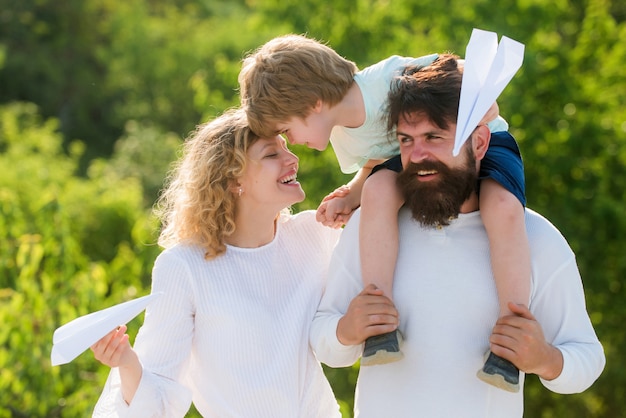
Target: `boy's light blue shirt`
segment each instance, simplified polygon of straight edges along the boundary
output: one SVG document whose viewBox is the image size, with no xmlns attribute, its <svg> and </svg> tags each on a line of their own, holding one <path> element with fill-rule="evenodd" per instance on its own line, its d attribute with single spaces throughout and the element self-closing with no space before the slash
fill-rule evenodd
<svg viewBox="0 0 626 418">
<path fill-rule="evenodd" d="M 349 128 L 337 126 L 332 130 L 330 140 L 343 173 L 353 173 L 359 170 L 369 160 L 385 160 L 399 154 L 399 145 L 394 133 L 388 133 L 386 125 L 386 106 L 390 85 L 393 78 L 401 73 L 407 65 L 418 65 L 425 66 L 431 64 L 438 56 L 437 53 L 417 58 L 392 56 L 373 65 L 355 74 L 354 79 L 361 91 L 364 102 L 366 116 L 364 124 L 357 128 Z M 491 132 L 508 131 L 508 124 L 503 118 L 499 117 L 488 124 Z"/>
</svg>

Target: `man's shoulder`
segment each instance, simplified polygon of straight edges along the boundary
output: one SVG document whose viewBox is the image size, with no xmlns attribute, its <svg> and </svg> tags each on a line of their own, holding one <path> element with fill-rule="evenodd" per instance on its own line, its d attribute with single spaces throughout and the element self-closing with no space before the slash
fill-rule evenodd
<svg viewBox="0 0 626 418">
<path fill-rule="evenodd" d="M 527 227 L 539 228 L 547 232 L 556 233 L 560 235 L 560 232 L 553 223 L 549 221 L 546 217 L 530 208 L 526 208 L 525 213 L 526 223 Z"/>
<path fill-rule="evenodd" d="M 534 252 L 539 252 L 543 251 L 542 249 L 554 251 L 560 248 L 566 253 L 573 253 L 566 239 L 559 229 L 547 218 L 531 209 L 526 208 L 525 217 L 526 227 L 529 243 Z"/>
</svg>

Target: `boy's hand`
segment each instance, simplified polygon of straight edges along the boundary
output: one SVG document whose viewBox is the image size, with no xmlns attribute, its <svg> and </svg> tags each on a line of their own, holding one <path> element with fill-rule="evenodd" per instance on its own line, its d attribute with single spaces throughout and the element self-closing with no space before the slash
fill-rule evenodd
<svg viewBox="0 0 626 418">
<path fill-rule="evenodd" d="M 336 197 L 325 200 L 321 203 L 317 211 L 316 216 L 317 221 L 326 226 L 334 228 L 339 228 L 347 223 L 354 210 L 350 201 L 349 197 Z"/>
<path fill-rule="evenodd" d="M 356 206 L 353 197 L 350 193 L 350 186 L 344 185 L 336 189 L 323 199 L 317 210 L 316 216 L 316 220 L 326 226 L 334 228 L 339 228 L 346 224 L 354 211 L 359 206 L 357 201 Z"/>
<path fill-rule="evenodd" d="M 335 198 L 338 197 L 344 197 L 350 194 L 350 187 L 347 185 L 342 185 L 336 189 L 328 195 L 322 200 L 322 203 Z"/>
</svg>

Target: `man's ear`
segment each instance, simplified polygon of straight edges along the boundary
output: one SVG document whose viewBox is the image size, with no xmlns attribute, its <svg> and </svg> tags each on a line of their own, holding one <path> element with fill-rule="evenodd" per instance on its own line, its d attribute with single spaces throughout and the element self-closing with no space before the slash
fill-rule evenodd
<svg viewBox="0 0 626 418">
<path fill-rule="evenodd" d="M 491 134 L 490 130 L 487 125 L 479 125 L 474 131 L 472 135 L 472 145 L 475 157 L 477 161 L 482 160 L 489 146 Z"/>
</svg>

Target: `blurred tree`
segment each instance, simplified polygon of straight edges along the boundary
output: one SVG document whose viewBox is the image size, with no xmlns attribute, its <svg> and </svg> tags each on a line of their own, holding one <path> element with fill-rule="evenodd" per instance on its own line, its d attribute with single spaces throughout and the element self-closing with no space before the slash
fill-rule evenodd
<svg viewBox="0 0 626 418">
<path fill-rule="evenodd" d="M 517 123 L 525 154 L 529 202 L 556 223 L 577 253 L 581 273 L 586 287 L 588 306 L 607 355 L 607 368 L 597 383 L 585 394 L 568 397 L 568 401 L 532 385 L 526 406 L 531 416 L 557 417 L 573 411 L 574 417 L 621 416 L 626 376 L 620 365 L 625 361 L 620 348 L 625 343 L 623 333 L 618 331 L 626 316 L 626 308 L 616 301 L 626 297 L 622 279 L 626 270 L 626 263 L 621 250 L 623 233 L 626 229 L 626 204 L 624 166 L 626 162 L 626 100 L 622 92 L 626 90 L 624 63 L 626 59 L 626 47 L 622 40 L 626 32 L 625 24 L 617 24 L 611 14 L 611 3 L 603 0 L 591 0 L 569 8 L 571 17 L 535 33 L 528 43 L 532 53 L 524 66 L 524 80 L 517 80 L 516 88 L 525 93 L 517 98 L 519 113 L 512 116 Z"/>
<path fill-rule="evenodd" d="M 57 117 L 66 144 L 78 139 L 87 144 L 82 164 L 83 170 L 94 157 L 111 155 L 114 143 L 123 132 L 126 121 L 130 119 L 154 124 L 162 130 L 184 136 L 199 122 L 237 104 L 236 81 L 242 51 L 255 40 L 256 33 L 232 35 L 232 22 L 243 18 L 242 5 L 235 2 L 156 1 L 130 0 L 124 2 L 69 0 L 61 5 L 51 0 L 26 0 L 16 3 L 9 0 L 0 0 L 0 44 L 4 55 L 9 57 L 0 68 L 0 102 L 19 100 L 37 103 L 45 117 Z"/>
<path fill-rule="evenodd" d="M 84 416 L 93 406 L 102 384 L 105 371 L 86 354 L 67 366 L 52 368 L 49 360 L 53 331 L 59 326 L 76 317 L 149 292 L 150 270 L 158 249 L 154 243 L 154 227 L 143 206 L 142 193 L 136 181 L 110 179 L 98 172 L 98 177 L 89 179 L 74 176 L 82 148 L 70 146 L 72 153 L 68 157 L 61 148 L 62 139 L 56 132 L 58 122 L 52 119 L 42 120 L 33 104 L 16 104 L 0 107 L 0 167 L 4 168 L 0 181 L 0 321 L 3 325 L 0 329 L 0 416 L 29 417 Z M 136 332 L 139 319 L 130 324 L 131 333 Z"/>
<path fill-rule="evenodd" d="M 113 153 L 110 159 L 102 159 L 95 163 L 93 168 L 98 167 L 106 178 L 115 178 L 119 181 L 130 178 L 136 179 L 141 183 L 144 194 L 144 205 L 147 207 L 151 206 L 158 196 L 171 163 L 177 159 L 177 152 L 182 141 L 180 137 L 172 133 L 162 133 L 154 125 L 142 124 L 131 120 L 126 123 L 124 135 L 116 142 Z M 96 172 L 90 172 L 91 177 L 97 177 Z"/>
<path fill-rule="evenodd" d="M 0 103 L 17 100 L 37 103 L 45 117 L 54 117 L 60 121 L 59 129 L 63 134 L 66 144 L 77 138 L 85 139 L 89 141 L 88 155 L 107 152 L 121 131 L 118 122 L 112 119 L 113 104 L 120 98 L 118 91 L 103 88 L 103 82 L 108 71 L 108 63 L 99 59 L 96 52 L 109 49 L 111 40 L 109 35 L 101 30 L 101 9 L 94 7 L 97 2 L 85 2 L 81 0 L 70 0 L 60 3 L 48 0 L 27 0 L 16 2 L 8 0 L 0 0 L 0 41 L 4 46 L 8 58 L 0 70 Z"/>
<path fill-rule="evenodd" d="M 68 0 L 61 3 L 48 0 L 0 0 L 0 105 L 0 149 L 0 320 L 6 325 L 0 331 L 0 416 L 81 416 L 93 406 L 107 372 L 86 355 L 67 366 L 51 369 L 48 361 L 51 333 L 55 327 L 81 314 L 148 292 L 151 264 L 157 251 L 149 210 L 180 141 L 198 124 L 237 104 L 237 76 L 242 56 L 276 35 L 301 32 L 325 42 L 363 68 L 393 54 L 415 56 L 448 50 L 462 55 L 473 26 L 517 39 L 526 45 L 524 65 L 497 102 L 525 156 L 528 204 L 554 222 L 575 249 L 587 292 L 588 307 L 607 353 L 608 367 L 597 383 L 582 395 L 552 395 L 531 376 L 526 387 L 526 416 L 541 417 L 584 417 L 621 416 L 626 385 L 623 331 L 626 261 L 622 254 L 626 229 L 626 96 L 626 31 L 624 2 L 616 0 L 502 0 L 496 4 L 483 0 L 358 0 L 310 1 L 278 0 Z M 299 177 L 308 195 L 294 210 L 315 209 L 324 195 L 351 178 L 340 173 L 331 148 L 323 152 L 294 147 L 301 160 Z M 346 416 L 351 416 L 354 385 L 358 368 L 326 369 Z"/>
</svg>

